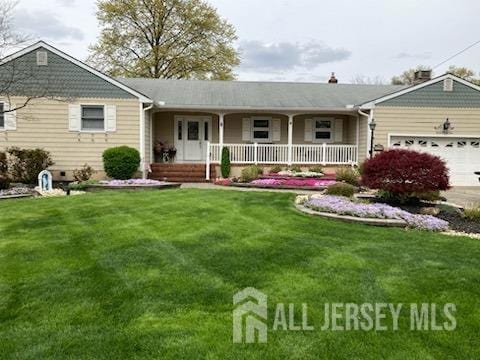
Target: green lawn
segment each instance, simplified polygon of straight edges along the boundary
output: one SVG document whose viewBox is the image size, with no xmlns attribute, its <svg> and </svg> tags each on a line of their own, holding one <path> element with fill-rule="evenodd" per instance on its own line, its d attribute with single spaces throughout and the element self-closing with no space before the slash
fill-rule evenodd
<svg viewBox="0 0 480 360">
<path fill-rule="evenodd" d="M 49 358 L 114 359 L 154 358 L 161 359 L 327 359 L 480 359 L 480 241 L 415 231 L 376 228 L 324 220 L 297 213 L 292 204 L 293 196 L 288 194 L 234 192 L 230 191 L 169 190 L 120 193 L 101 193 L 65 198 L 4 201 L 0 205 L 0 358 L 43 359 Z M 401 314 L 399 331 L 359 331 L 339 332 L 318 330 L 323 321 L 323 303 L 456 303 L 456 331 L 409 331 L 409 314 Z M 232 344 L 232 295 L 250 285 L 268 294 L 269 331 L 267 344 Z M 317 328 L 312 332 L 271 331 L 276 302 L 296 303 L 299 318 L 301 303 L 309 303 L 309 321 Z"/>
</svg>

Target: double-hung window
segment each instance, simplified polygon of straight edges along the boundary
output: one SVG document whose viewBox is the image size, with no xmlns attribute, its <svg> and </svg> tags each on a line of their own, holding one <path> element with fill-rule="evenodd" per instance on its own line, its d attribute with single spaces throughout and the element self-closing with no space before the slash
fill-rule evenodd
<svg viewBox="0 0 480 360">
<path fill-rule="evenodd" d="M 0 129 L 1 129 L 5 128 L 5 115 L 4 111 L 5 107 L 4 108 L 4 103 L 0 103 Z"/>
<path fill-rule="evenodd" d="M 105 131 L 105 113 L 103 105 L 81 105 L 81 131 Z"/>
<path fill-rule="evenodd" d="M 327 118 L 315 118 L 313 126 L 314 127 L 313 132 L 314 142 L 332 142 L 333 138 L 334 120 Z"/>
<path fill-rule="evenodd" d="M 267 142 L 271 141 L 271 119 L 269 118 L 254 118 L 252 124 L 252 138 L 254 142 Z"/>
</svg>

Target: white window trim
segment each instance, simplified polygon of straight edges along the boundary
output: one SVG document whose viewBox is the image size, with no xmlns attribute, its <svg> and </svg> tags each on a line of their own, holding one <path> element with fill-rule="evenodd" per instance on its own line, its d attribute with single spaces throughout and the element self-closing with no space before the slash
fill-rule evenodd
<svg viewBox="0 0 480 360">
<path fill-rule="evenodd" d="M 329 117 L 316 117 L 312 118 L 312 142 L 315 143 L 334 143 L 335 139 L 335 118 Z M 330 129 L 320 128 L 317 130 L 316 125 L 316 121 L 323 121 L 330 121 L 331 125 Z M 330 139 L 316 139 L 316 132 L 318 131 L 325 132 L 330 132 Z"/>
<path fill-rule="evenodd" d="M 106 133 L 107 131 L 106 107 L 107 106 L 106 104 L 94 103 L 81 103 L 80 106 L 80 128 L 79 132 L 84 133 Z M 101 129 L 83 129 L 83 111 L 82 111 L 84 106 L 102 106 L 103 108 L 104 124 L 103 130 Z"/>
<path fill-rule="evenodd" d="M 272 121 L 273 121 L 271 117 L 252 117 L 251 120 L 251 138 L 253 142 L 260 143 L 271 143 L 272 141 L 273 130 L 272 127 Z M 266 131 L 267 128 L 262 127 L 257 129 L 254 125 L 255 120 L 268 120 L 268 131 L 269 135 L 267 139 L 261 138 L 256 138 L 254 137 L 255 131 Z"/>
</svg>

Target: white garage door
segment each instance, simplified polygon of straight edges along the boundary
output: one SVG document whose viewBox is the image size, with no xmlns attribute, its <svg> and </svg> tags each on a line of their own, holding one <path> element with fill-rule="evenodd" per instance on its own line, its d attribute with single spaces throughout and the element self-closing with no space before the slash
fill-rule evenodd
<svg viewBox="0 0 480 360">
<path fill-rule="evenodd" d="M 391 146 L 406 148 L 414 150 L 427 152 L 438 156 L 446 160 L 450 173 L 450 183 L 454 186 L 480 186 L 479 177 L 474 174 L 474 172 L 480 171 L 480 138 L 426 137 L 420 137 L 414 136 L 410 137 L 402 136 L 391 136 Z"/>
</svg>

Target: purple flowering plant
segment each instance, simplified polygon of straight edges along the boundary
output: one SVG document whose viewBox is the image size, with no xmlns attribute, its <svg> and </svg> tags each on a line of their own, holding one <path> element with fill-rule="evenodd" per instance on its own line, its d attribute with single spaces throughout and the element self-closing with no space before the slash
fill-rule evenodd
<svg viewBox="0 0 480 360">
<path fill-rule="evenodd" d="M 346 215 L 363 218 L 391 219 L 404 220 L 409 227 L 423 230 L 436 231 L 444 231 L 448 229 L 449 223 L 430 215 L 423 215 L 413 214 L 401 209 L 386 204 L 376 203 L 370 204 L 354 202 L 345 197 L 337 196 L 324 196 L 320 198 L 309 198 L 304 205 L 317 211 L 333 213 L 341 215 Z"/>
<path fill-rule="evenodd" d="M 112 180 L 100 181 L 99 183 L 103 185 L 114 186 L 130 186 L 128 185 L 137 186 L 160 185 L 163 183 L 160 181 L 148 179 L 129 179 L 127 180 Z"/>
</svg>

